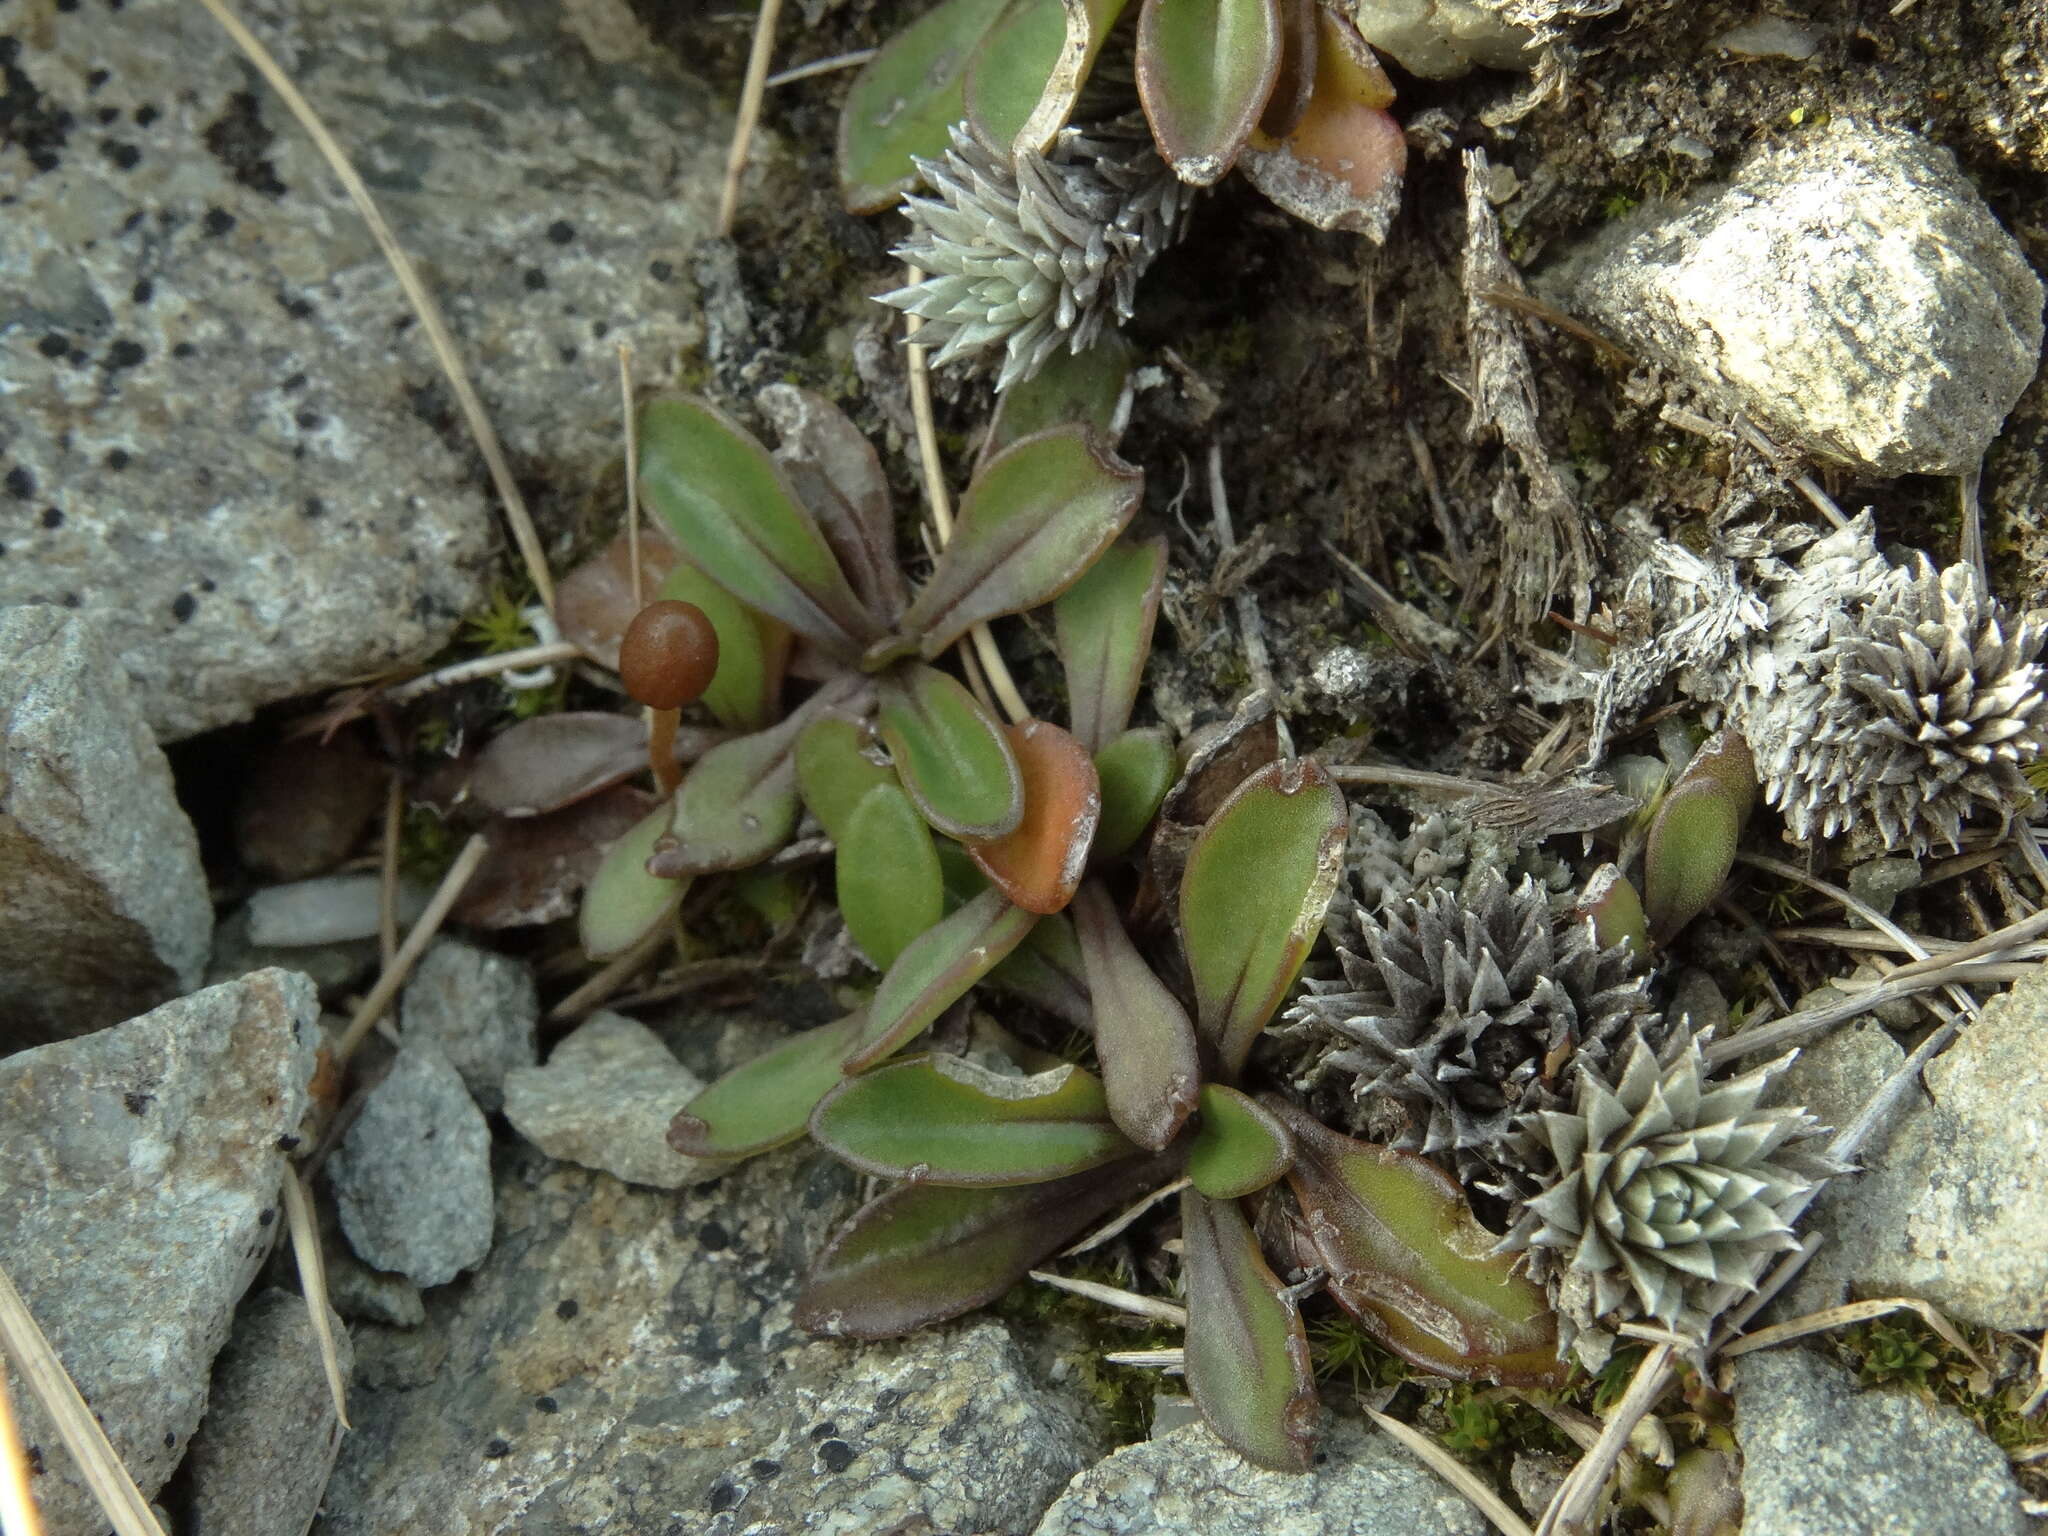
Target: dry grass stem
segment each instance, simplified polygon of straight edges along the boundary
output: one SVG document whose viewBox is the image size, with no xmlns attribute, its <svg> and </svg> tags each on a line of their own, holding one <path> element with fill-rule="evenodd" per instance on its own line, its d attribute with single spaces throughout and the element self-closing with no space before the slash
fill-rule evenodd
<svg viewBox="0 0 2048 1536">
<path fill-rule="evenodd" d="M 1159 1203 L 1189 1187 L 1191 1181 L 1184 1177 L 1155 1190 L 1061 1253 L 1061 1257 L 1076 1256 L 1096 1248 L 1118 1236 L 1147 1211 Z"/>
<path fill-rule="evenodd" d="M 2048 1332 L 2044 1332 L 2038 1347 L 2035 1369 L 2036 1375 L 2036 1385 L 2020 1411 L 2025 1416 L 2030 1416 L 2048 1401 Z"/>
<path fill-rule="evenodd" d="M 1530 1527 L 1501 1499 L 1497 1493 L 1439 1443 L 1411 1426 L 1367 1406 L 1365 1410 L 1376 1426 L 1455 1489 L 1472 1504 L 1505 1536 L 1533 1536 Z"/>
<path fill-rule="evenodd" d="M 1178 1374 L 1184 1369 L 1185 1353 L 1183 1349 L 1172 1348 L 1109 1352 L 1102 1357 L 1107 1363 L 1160 1369 L 1169 1374 Z"/>
<path fill-rule="evenodd" d="M 1803 1009 L 1708 1045 L 1703 1054 L 1710 1070 L 1745 1056 L 1798 1044 L 1895 999 L 1910 997 L 1937 987 L 2012 981 L 2038 968 L 1989 962 L 1974 963 L 1958 954 L 1926 962 L 1916 962 L 1898 968 L 1880 982 L 1856 989 L 1842 1000 Z M 2020 930 L 2035 921 L 2031 919 L 2012 927 Z M 1934 970 L 1919 969 L 1924 964 L 1934 965 Z"/>
<path fill-rule="evenodd" d="M 30 1465 L 9 1392 L 4 1368 L 0 1368 L 0 1531 L 9 1536 L 42 1536 L 43 1528 L 35 1501 L 29 1487 Z"/>
<path fill-rule="evenodd" d="M 773 89 L 808 78 L 862 65 L 872 59 L 879 49 L 867 48 L 824 58 L 790 68 L 769 76 L 764 83 L 766 89 Z"/>
<path fill-rule="evenodd" d="M 672 939 L 672 928 L 667 920 L 654 925 L 646 934 L 608 962 L 552 1008 L 548 1016 L 550 1020 L 560 1022 L 580 1019 L 610 999 L 631 979 L 654 960 Z"/>
<path fill-rule="evenodd" d="M 1626 1448 L 1636 1425 L 1673 1380 L 1675 1353 L 1670 1345 L 1658 1344 L 1646 1354 L 1624 1394 L 1609 1416 L 1596 1445 L 1579 1461 L 1556 1492 L 1533 1536 L 1551 1536 L 1560 1531 L 1580 1532 Z"/>
<path fill-rule="evenodd" d="M 420 676 L 386 691 L 382 697 L 387 704 L 401 705 L 437 691 L 504 673 L 574 660 L 583 656 L 581 647 L 569 641 L 557 641 L 512 651 L 493 654 L 454 664 Z"/>
<path fill-rule="evenodd" d="M 1239 625 L 1252 691 L 1273 694 L 1275 690 L 1270 655 L 1266 642 L 1262 617 L 1254 594 L 1246 587 L 1236 592 L 1232 599 Z M 1224 478 L 1221 445 L 1212 441 L 1206 459 L 1207 485 L 1217 546 L 1216 562 L 1219 569 L 1237 547 Z"/>
<path fill-rule="evenodd" d="M 735 223 L 739 193 L 753 134 L 759 119 L 782 0 L 761 0 L 727 163 L 715 230 L 719 237 L 730 237 Z"/>
<path fill-rule="evenodd" d="M 332 1326 L 324 1257 L 310 1199 L 296 1171 L 288 1167 L 281 1186 L 288 1227 L 301 1285 L 339 1425 L 345 1431 L 353 1430 L 347 1414 L 347 1391 Z"/>
<path fill-rule="evenodd" d="M 536 530 L 498 438 L 491 425 L 437 305 L 344 150 L 270 52 L 229 9 L 224 0 L 199 0 L 278 95 L 312 140 L 364 220 L 419 319 L 432 350 L 449 383 L 495 485 L 516 545 L 542 603 L 553 612 L 554 588 Z"/>
<path fill-rule="evenodd" d="M 387 968 L 392 962 L 398 950 L 398 902 L 401 846 L 405 800 L 402 774 L 394 767 L 387 789 L 380 855 L 380 891 L 379 924 L 380 965 Z"/>
<path fill-rule="evenodd" d="M 474 874 L 489 846 L 480 832 L 468 840 L 389 965 L 385 966 L 373 987 L 356 1010 L 333 1050 L 337 1065 L 344 1067 L 361 1041 L 382 1016 Z"/>
<path fill-rule="evenodd" d="M 637 423 L 631 374 L 632 351 L 629 343 L 620 341 L 617 348 L 618 369 L 622 408 L 626 489 L 626 526 L 629 554 L 630 588 L 635 609 L 645 604 L 640 524 L 641 518 L 637 479 Z"/>
<path fill-rule="evenodd" d="M 1731 1358 L 1821 1332 L 1874 1319 L 1901 1310 L 1914 1311 L 1946 1343 L 1966 1357 L 1978 1370 L 1988 1372 L 1986 1363 L 1945 1316 L 1925 1301 L 1911 1298 L 1870 1299 L 1827 1308 L 1740 1337 L 1719 1349 L 1720 1358 Z"/>
<path fill-rule="evenodd" d="M 1092 1281 L 1063 1277 L 1049 1272 L 1032 1270 L 1028 1277 L 1039 1282 L 1110 1306 L 1125 1312 L 1184 1328 L 1187 1323 L 1187 1313 L 1184 1307 L 1163 1300 Z"/>
<path fill-rule="evenodd" d="M 953 512 L 939 453 L 926 349 L 912 340 L 907 348 L 909 392 L 919 448 L 920 466 L 937 546 L 942 549 L 952 536 Z M 970 633 L 971 645 L 986 674 L 986 681 L 1012 723 L 1019 723 L 1031 716 L 987 625 L 978 623 Z M 906 315 L 906 336 L 913 339 L 924 323 L 920 316 Z M 906 268 L 906 286 L 915 286 L 927 275 L 914 265 Z"/>
<path fill-rule="evenodd" d="M 116 1536 L 164 1536 L 148 1505 L 5 1269 L 0 1267 L 0 1347 L 13 1360 L 20 1375 L 57 1428 L 60 1437 Z"/>
</svg>

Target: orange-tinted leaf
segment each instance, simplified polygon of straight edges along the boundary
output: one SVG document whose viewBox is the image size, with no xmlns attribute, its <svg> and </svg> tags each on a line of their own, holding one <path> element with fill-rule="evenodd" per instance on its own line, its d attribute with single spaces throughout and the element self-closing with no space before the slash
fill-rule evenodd
<svg viewBox="0 0 2048 1536">
<path fill-rule="evenodd" d="M 1406 160 L 1406 142 L 1401 127 L 1385 109 L 1394 96 L 1384 72 L 1351 24 L 1326 7 L 1317 6 L 1319 42 L 1313 92 L 1293 129 L 1283 136 L 1255 135 L 1238 160 L 1247 178 L 1281 208 L 1319 228 L 1349 230 L 1381 240 L 1398 204 Z"/>
<path fill-rule="evenodd" d="M 1027 720 L 1004 730 L 1023 779 L 1024 813 L 1016 829 L 999 839 L 966 843 L 967 851 L 989 879 L 1017 905 L 1042 916 L 1060 911 L 1070 902 L 1083 874 L 1101 808 L 1098 775 L 1088 752 L 1071 734 L 1045 721 Z"/>
</svg>

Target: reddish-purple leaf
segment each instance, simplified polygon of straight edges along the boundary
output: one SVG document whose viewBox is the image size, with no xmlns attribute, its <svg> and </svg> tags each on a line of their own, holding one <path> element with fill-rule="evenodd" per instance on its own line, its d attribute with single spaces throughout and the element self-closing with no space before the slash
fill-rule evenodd
<svg viewBox="0 0 2048 1536">
<path fill-rule="evenodd" d="M 562 712 L 517 722 L 494 737 L 475 760 L 468 786 L 471 799 L 497 814 L 520 819 L 549 813 L 648 770 L 647 726 L 640 717 L 598 712 Z M 676 731 L 676 761 L 691 762 L 732 736 L 726 730 L 683 726 Z"/>
<path fill-rule="evenodd" d="M 1111 1115 L 1119 1127 L 1136 1143 L 1153 1150 L 1163 1149 L 1177 1134 L 1195 1105 L 1201 1079 L 1194 1027 L 1185 1010 L 1132 945 L 1107 893 L 1096 880 L 1082 885 L 1071 911 L 1080 943 L 1095 1020 L 1095 1038 Z"/>
<path fill-rule="evenodd" d="M 553 922 L 576 913 L 578 895 L 599 867 L 607 848 L 653 811 L 655 797 L 632 785 L 620 785 L 557 811 L 529 818 L 495 818 L 484 827 L 489 849 L 451 914 L 454 920 L 476 928 L 508 928 Z"/>
<path fill-rule="evenodd" d="M 1295 1302 L 1267 1264 L 1236 1202 L 1212 1200 L 1190 1189 L 1182 1194 L 1184 1288 L 1188 1314 L 1185 1342 L 1185 1374 L 1192 1395 L 1208 1424 L 1224 1442 L 1256 1464 L 1282 1471 L 1305 1471 L 1311 1463 L 1318 1409 L 1305 1331 Z"/>
<path fill-rule="evenodd" d="M 897 554 L 888 483 L 874 448 L 839 408 L 821 395 L 779 382 L 761 390 L 756 400 L 781 438 L 774 457 L 817 522 L 859 597 L 883 623 L 893 625 L 909 599 Z"/>
</svg>

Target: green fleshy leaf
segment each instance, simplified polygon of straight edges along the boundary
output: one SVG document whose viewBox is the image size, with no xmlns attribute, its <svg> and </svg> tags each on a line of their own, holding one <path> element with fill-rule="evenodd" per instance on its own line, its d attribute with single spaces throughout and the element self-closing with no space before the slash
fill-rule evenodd
<svg viewBox="0 0 2048 1536">
<path fill-rule="evenodd" d="M 898 784 L 891 782 L 872 787 L 847 822 L 835 859 L 837 903 L 853 939 L 878 969 L 887 970 L 915 938 L 941 920 L 943 905 L 942 873 L 930 829 Z"/>
<path fill-rule="evenodd" d="M 906 789 L 922 814 L 940 831 L 957 838 L 988 839 L 1011 833 L 1022 819 L 1024 798 L 1021 772 L 1003 731 L 956 679 L 932 668 L 913 664 L 895 668 L 881 680 L 878 727 Z"/>
<path fill-rule="evenodd" d="M 984 144 L 1007 150 L 1020 141 L 1042 152 L 1068 120 L 1097 55 L 1127 0 L 1017 0 L 993 29 L 967 69 L 964 96 L 968 120 Z"/>
<path fill-rule="evenodd" d="M 875 787 L 898 784 L 894 770 L 868 756 L 874 740 L 866 724 L 842 716 L 828 715 L 812 720 L 799 735 L 795 751 L 795 770 L 800 797 L 836 844 L 844 841 L 853 812 Z"/>
<path fill-rule="evenodd" d="M 668 1132 L 668 1143 L 681 1154 L 694 1157 L 743 1157 L 771 1149 L 802 1137 L 818 1100 L 844 1080 L 841 1062 L 851 1042 L 856 1038 L 865 1016 L 857 1012 L 834 1023 L 802 1032 L 717 1079 L 689 1101 L 674 1118 Z"/>
<path fill-rule="evenodd" d="M 1133 362 L 1134 348 L 1120 331 L 1107 328 L 1092 346 L 1077 355 L 1063 347 L 1055 349 L 1031 378 L 1015 383 L 997 397 L 996 410 L 977 462 L 977 471 L 998 454 L 1026 438 L 1058 426 L 1092 427 L 1104 442 L 1113 444 L 1116 415 Z"/>
<path fill-rule="evenodd" d="M 1216 1083 L 1202 1087 L 1199 1102 L 1201 1119 L 1190 1149 L 1187 1174 L 1196 1189 L 1214 1199 L 1232 1199 L 1256 1193 L 1284 1175 L 1293 1160 L 1292 1144 L 1284 1125 L 1255 1101 L 1236 1090 Z"/>
<path fill-rule="evenodd" d="M 1080 426 L 1053 428 L 1018 443 L 992 458 L 975 478 L 962 501 L 952 539 L 940 553 L 930 578 L 903 616 L 902 632 L 916 637 L 927 660 L 939 656 L 973 625 L 1049 602 L 1076 580 L 1127 525 L 1141 500 L 1143 473 L 1118 459 Z"/>
<path fill-rule="evenodd" d="M 694 604 L 709 618 L 718 637 L 717 669 L 701 700 L 720 723 L 737 730 L 752 732 L 764 729 L 776 715 L 792 636 L 783 625 L 746 607 L 687 560 L 678 560 L 656 593 L 657 600 L 679 600 Z"/>
<path fill-rule="evenodd" d="M 646 865 L 657 841 L 666 833 L 671 809 L 665 803 L 620 837 L 606 853 L 596 873 L 583 892 L 579 913 L 579 936 L 585 955 L 601 961 L 624 952 L 666 918 L 688 888 L 689 880 L 658 877 L 647 873 Z"/>
<path fill-rule="evenodd" d="M 1231 168 L 1272 93 L 1282 61 L 1283 33 L 1278 0 L 1144 0 L 1138 24 L 1137 80 L 1141 102 L 1163 156 L 1183 181 L 1200 186 L 1213 185 Z"/>
<path fill-rule="evenodd" d="M 1073 734 L 1094 753 L 1101 753 L 1124 731 L 1139 691 L 1157 617 L 1166 565 L 1165 540 L 1154 538 L 1138 542 L 1120 541 L 1109 548 L 1054 604 L 1057 646 L 1066 677 Z"/>
<path fill-rule="evenodd" d="M 950 1186 L 1001 1186 L 1045 1182 L 1131 1155 L 1135 1150 L 1110 1120 L 1100 1080 L 1071 1064 L 1029 1077 L 1005 1077 L 958 1057 L 931 1055 L 885 1065 L 847 1081 L 821 1101 L 811 1119 L 812 1138 L 857 1169 L 870 1174 Z"/>
<path fill-rule="evenodd" d="M 1223 1079 L 1235 1079 L 1257 1036 L 1285 996 L 1319 931 L 1340 873 L 1348 819 L 1342 795 L 1313 758 L 1270 764 L 1240 785 L 1201 832 L 1190 851 L 1180 890 L 1181 929 L 1198 1005 L 1198 1023 L 1204 1043 L 1215 1052 Z"/>
<path fill-rule="evenodd" d="M 1598 868 L 1589 880 L 1577 908 L 1578 912 L 1593 922 L 1596 943 L 1604 950 L 1626 942 L 1638 957 L 1646 957 L 1650 951 L 1647 917 L 1641 900 L 1634 886 L 1615 865 L 1609 864 Z"/>
<path fill-rule="evenodd" d="M 758 867 L 737 873 L 732 880 L 733 893 L 775 931 L 783 929 L 801 914 L 809 888 L 808 879 L 792 870 Z"/>
<path fill-rule="evenodd" d="M 837 709 L 857 709 L 866 686 L 849 678 L 828 684 L 783 721 L 769 729 L 713 748 L 695 764 L 675 795 L 668 840 L 649 859 L 650 872 L 661 875 L 683 875 L 746 867 L 761 861 L 789 841 L 800 812 L 795 769 L 795 747 L 804 728 L 817 717 Z"/>
<path fill-rule="evenodd" d="M 1136 845 L 1154 821 L 1179 766 L 1170 736 L 1161 728 L 1141 728 L 1125 732 L 1096 754 L 1095 762 L 1101 786 L 1102 808 L 1094 846 L 1094 857 L 1098 863 L 1121 856 Z"/>
<path fill-rule="evenodd" d="M 822 533 L 766 450 L 730 417 L 695 397 L 671 396 L 650 401 L 641 412 L 639 431 L 639 481 L 646 504 L 662 518 L 692 561 L 740 601 L 840 656 L 855 656 L 878 636 L 881 628 L 856 597 Z"/>
<path fill-rule="evenodd" d="M 1262 1257 L 1257 1240 L 1235 1202 L 1212 1200 L 1191 1189 L 1182 1195 L 1184 1288 L 1189 1317 L 1185 1338 L 1185 1375 L 1196 1405 L 1218 1437 L 1253 1463 L 1280 1471 L 1303 1472 L 1311 1465 L 1319 1410 L 1305 1333 L 1296 1304 Z"/>
<path fill-rule="evenodd" d="M 1009 903 L 998 891 L 983 892 L 914 940 L 885 974 L 866 1012 L 865 1024 L 845 1058 L 846 1072 L 864 1071 L 894 1053 L 934 1021 L 1021 942 L 1039 918 Z"/>
<path fill-rule="evenodd" d="M 817 1334 L 872 1339 L 895 1337 L 967 1312 L 999 1297 L 1037 1264 L 1102 1218 L 1171 1175 L 1160 1159 L 1131 1159 L 1045 1183 L 1001 1188 L 953 1188 L 911 1183 L 891 1190 L 859 1211 L 815 1260 L 793 1311 L 797 1325 Z"/>
<path fill-rule="evenodd" d="M 1102 884 L 1092 880 L 1083 884 L 1071 909 L 1094 1013 L 1096 1043 L 1111 1115 L 1124 1134 L 1147 1149 L 1160 1150 L 1174 1139 L 1196 1104 L 1200 1080 L 1200 1065 L 1194 1028 L 1183 1007 L 1134 948 Z"/>
<path fill-rule="evenodd" d="M 1296 1153 L 1287 1178 L 1306 1218 L 1305 1228 L 1330 1275 L 1329 1292 L 1389 1349 L 1422 1367 L 1461 1380 L 1485 1380 L 1526 1387 L 1561 1383 L 1565 1368 L 1556 1357 L 1556 1324 L 1541 1288 L 1519 1270 L 1516 1255 L 1494 1255 L 1495 1238 L 1476 1222 L 1458 1184 L 1422 1157 L 1343 1137 L 1274 1094 L 1260 1100 L 1288 1127 Z"/>
<path fill-rule="evenodd" d="M 886 44 L 857 74 L 844 103 L 839 123 L 837 159 L 841 195 L 847 210 L 860 215 L 889 209 L 921 180 L 911 157 L 938 158 L 949 148 L 949 128 L 964 117 L 964 73 L 983 40 L 1012 0 L 945 0 Z"/>
<path fill-rule="evenodd" d="M 1755 759 L 1741 734 L 1726 727 L 1702 744 L 1663 800 L 1650 827 L 1645 855 L 1643 904 L 1653 940 L 1665 944 L 1711 903 L 1725 882 L 1756 795 Z"/>
</svg>

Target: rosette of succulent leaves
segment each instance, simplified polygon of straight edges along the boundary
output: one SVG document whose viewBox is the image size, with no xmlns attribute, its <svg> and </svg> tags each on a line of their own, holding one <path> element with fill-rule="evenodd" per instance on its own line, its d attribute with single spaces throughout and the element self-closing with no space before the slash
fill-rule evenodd
<svg viewBox="0 0 2048 1536">
<path fill-rule="evenodd" d="M 1130 318 L 1137 282 L 1160 253 L 1183 235 L 1193 195 L 1237 169 L 1276 205 L 1316 226 L 1383 238 L 1399 198 L 1407 148 L 1375 42 L 1421 76 L 1460 74 L 1475 63 L 1522 69 L 1536 62 L 1531 34 L 1477 3 L 1423 8 L 1318 0 L 960 0 L 945 0 L 878 51 L 855 80 L 844 103 L 837 151 L 842 198 L 851 212 L 872 214 L 901 204 L 913 230 L 897 252 L 927 275 L 881 298 L 923 319 L 941 362 L 989 361 L 1001 390 L 1035 373 L 1056 351 L 1083 352 L 1104 328 Z"/>
<path fill-rule="evenodd" d="M 1640 704 L 1667 676 L 1740 732 L 1752 749 L 1765 800 L 1781 812 L 1793 840 L 1808 845 L 1848 835 L 1859 855 L 1959 848 L 1964 822 L 1974 818 L 2003 827 L 2032 794 L 2023 770 L 2048 748 L 2048 675 L 2039 659 L 2048 634 L 2048 610 L 2007 611 L 1969 563 L 1940 568 L 1918 550 L 1891 561 L 1878 550 L 1868 511 L 1808 546 L 1794 564 L 1779 558 L 1788 531 L 1733 530 L 1706 556 L 1661 544 L 1631 582 L 1631 595 L 1655 612 L 1647 638 L 1616 648 L 1600 680 L 1595 710 L 1603 721 Z"/>
</svg>

